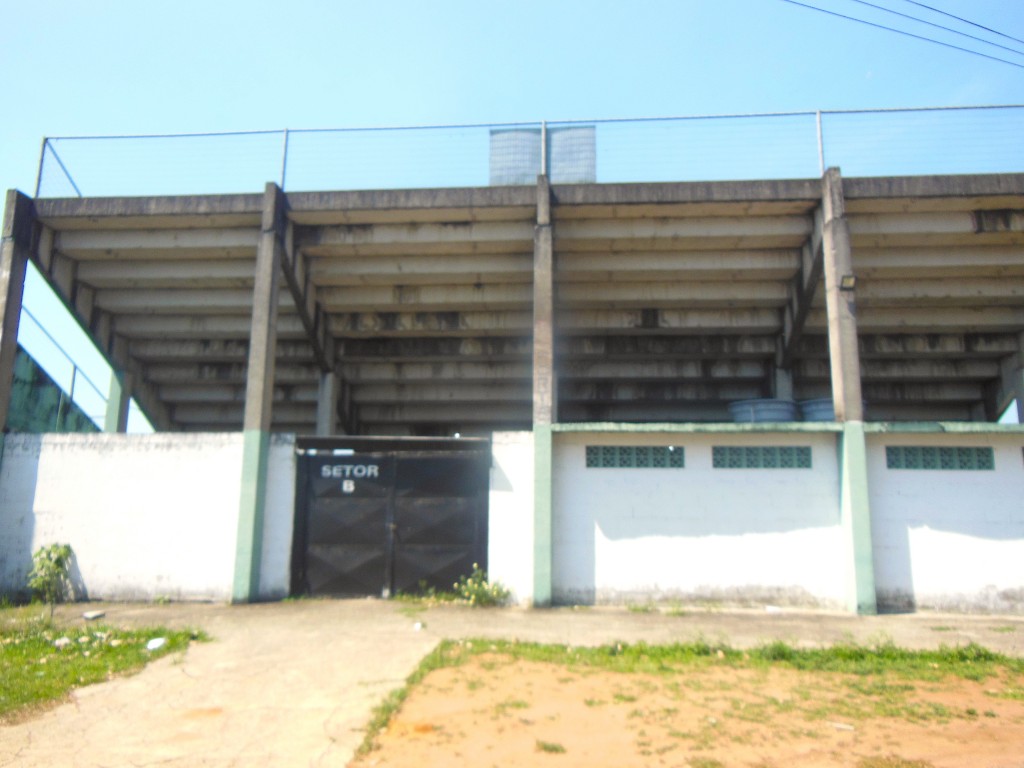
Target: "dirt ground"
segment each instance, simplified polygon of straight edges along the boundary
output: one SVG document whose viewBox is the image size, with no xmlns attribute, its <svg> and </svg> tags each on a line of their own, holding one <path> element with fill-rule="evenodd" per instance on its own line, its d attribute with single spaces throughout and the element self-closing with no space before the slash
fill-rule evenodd
<svg viewBox="0 0 1024 768">
<path fill-rule="evenodd" d="M 1005 677 L 976 682 L 950 678 L 935 682 L 794 671 L 780 668 L 743 669 L 722 665 L 682 669 L 670 675 L 629 674 L 517 660 L 503 655 L 484 653 L 459 666 L 434 671 L 417 685 L 378 741 L 380 748 L 352 761 L 352 768 L 375 766 L 473 766 L 477 768 L 521 766 L 679 766 L 689 768 L 839 766 L 859 768 L 1024 768 L 1024 681 Z"/>
</svg>

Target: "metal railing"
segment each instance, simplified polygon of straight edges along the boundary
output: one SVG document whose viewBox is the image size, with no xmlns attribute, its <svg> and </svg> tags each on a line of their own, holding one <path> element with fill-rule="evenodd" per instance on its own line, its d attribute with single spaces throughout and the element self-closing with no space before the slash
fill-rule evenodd
<svg viewBox="0 0 1024 768">
<path fill-rule="evenodd" d="M 547 170 L 558 184 L 559 153 L 554 137 L 576 131 L 573 153 L 582 148 L 593 168 L 585 179 L 600 182 L 710 181 L 722 180 L 819 177 L 826 166 L 840 166 L 846 176 L 1024 172 L 1024 105 L 807 111 L 782 113 L 415 127 L 311 129 L 164 135 L 49 137 L 42 141 L 36 197 L 237 193 L 259 191 L 267 180 L 277 180 L 286 190 L 324 190 L 459 187 L 506 183 L 512 176 L 495 178 L 495 165 L 503 163 L 529 176 Z"/>
<path fill-rule="evenodd" d="M 98 387 L 34 314 L 23 305 L 22 310 L 22 320 L 31 320 L 32 328 L 21 323 L 18 341 L 61 390 L 62 396 L 54 431 L 61 431 L 63 418 L 67 408 L 67 403 L 74 403 L 99 429 L 103 430 L 108 392 Z"/>
</svg>

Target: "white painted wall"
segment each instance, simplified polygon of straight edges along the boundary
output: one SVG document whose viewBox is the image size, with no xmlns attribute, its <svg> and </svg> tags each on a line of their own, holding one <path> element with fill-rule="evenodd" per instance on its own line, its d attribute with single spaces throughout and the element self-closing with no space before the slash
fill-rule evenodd
<svg viewBox="0 0 1024 768">
<path fill-rule="evenodd" d="M 0 475 L 0 585 L 7 592 L 23 588 L 33 553 L 38 547 L 56 542 L 72 544 L 76 557 L 74 577 L 92 599 L 230 599 L 233 576 L 241 473 L 242 435 L 236 434 L 69 435 L 7 435 Z"/>
<path fill-rule="evenodd" d="M 511 432 L 507 433 L 494 433 L 492 440 L 492 463 L 490 475 L 488 569 L 489 579 L 501 582 L 512 591 L 514 601 L 526 604 L 533 599 L 533 567 L 534 453 L 532 432 Z"/>
<path fill-rule="evenodd" d="M 968 611 L 1024 612 L 1024 436 L 927 433 L 909 434 L 868 434 L 867 438 L 869 482 L 876 583 L 880 607 L 904 609 L 921 608 Z M 993 447 L 995 459 L 995 471 L 887 470 L 885 448 L 892 445 Z"/>
<path fill-rule="evenodd" d="M 838 476 L 835 433 L 716 434 L 700 433 L 558 433 L 554 445 L 553 591 L 556 602 L 630 602 L 676 598 L 842 607 L 846 577 L 839 514 Z M 812 449 L 812 469 L 712 469 L 712 445 L 809 445 Z M 673 445 L 685 448 L 685 469 L 587 469 L 585 459 L 586 445 Z"/>
</svg>

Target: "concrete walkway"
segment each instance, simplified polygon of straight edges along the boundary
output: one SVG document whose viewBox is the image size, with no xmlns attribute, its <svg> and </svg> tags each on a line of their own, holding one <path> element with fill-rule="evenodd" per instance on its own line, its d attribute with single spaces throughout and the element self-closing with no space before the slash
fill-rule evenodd
<svg viewBox="0 0 1024 768">
<path fill-rule="evenodd" d="M 114 768 L 120 766 L 344 766 L 360 743 L 372 708 L 401 683 L 441 638 L 492 637 L 588 645 L 618 641 L 662 643 L 702 639 L 743 647 L 777 639 L 800 645 L 817 645 L 854 640 L 866 644 L 889 638 L 902 647 L 926 648 L 975 642 L 1007 654 L 1024 656 L 1024 618 L 927 614 L 869 617 L 790 611 L 715 612 L 696 609 L 677 615 L 632 612 L 617 608 L 535 610 L 474 610 L 444 606 L 420 611 L 407 605 L 372 600 L 306 601 L 236 607 L 200 604 L 87 606 L 107 609 L 106 623 L 123 626 L 154 625 L 203 628 L 215 641 L 193 645 L 186 654 L 162 659 L 138 675 L 78 690 L 70 702 L 22 724 L 0 728 L 0 766 L 61 766 Z M 78 625 L 81 606 L 66 606 L 61 616 Z"/>
</svg>

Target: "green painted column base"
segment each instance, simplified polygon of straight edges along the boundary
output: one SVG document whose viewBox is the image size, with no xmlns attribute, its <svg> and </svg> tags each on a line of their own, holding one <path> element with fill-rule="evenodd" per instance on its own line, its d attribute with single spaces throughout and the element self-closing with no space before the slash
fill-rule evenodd
<svg viewBox="0 0 1024 768">
<path fill-rule="evenodd" d="M 261 560 L 267 473 L 269 454 L 269 433 L 257 429 L 243 432 L 243 449 L 239 512 L 232 602 L 243 603 L 257 600 L 259 593 L 259 579 Z"/>
<path fill-rule="evenodd" d="M 844 422 L 839 441 L 841 522 L 848 555 L 847 603 L 850 610 L 862 615 L 873 615 L 877 613 L 868 482 L 866 442 L 863 421 Z"/>
<path fill-rule="evenodd" d="M 533 606 L 538 607 L 551 605 L 552 596 L 552 430 L 550 425 L 534 425 L 533 433 L 534 445 L 534 521 Z"/>
</svg>

